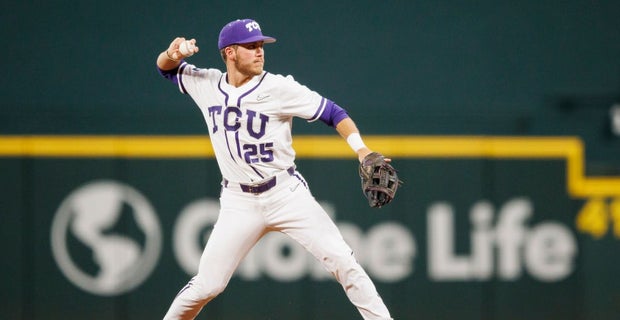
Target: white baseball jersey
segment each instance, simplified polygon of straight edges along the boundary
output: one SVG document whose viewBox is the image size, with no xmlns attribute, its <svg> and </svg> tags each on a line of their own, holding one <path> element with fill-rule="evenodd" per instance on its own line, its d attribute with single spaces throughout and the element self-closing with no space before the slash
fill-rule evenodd
<svg viewBox="0 0 620 320">
<path fill-rule="evenodd" d="M 216 69 L 201 69 L 185 62 L 180 65 L 177 77 L 179 88 L 182 92 L 190 95 L 201 110 L 208 127 L 211 141 L 221 173 L 226 180 L 241 183 L 254 183 L 270 177 L 277 173 L 294 166 L 295 152 L 292 147 L 291 127 L 293 117 L 298 117 L 312 121 L 318 120 L 324 110 L 327 99 L 297 82 L 290 76 L 275 75 L 265 71 L 238 88 L 227 84 L 226 74 Z"/>
<path fill-rule="evenodd" d="M 203 306 L 224 290 L 239 263 L 267 231 L 278 231 L 288 235 L 304 247 L 331 273 L 336 275 L 346 294 L 365 320 L 393 319 L 371 280 L 358 262 L 333 221 L 312 195 L 301 173 L 289 170 L 294 165 L 295 153 L 292 147 L 291 129 L 293 116 L 313 121 L 319 119 L 331 126 L 348 116 L 345 111 L 334 103 L 288 77 L 264 72 L 238 88 L 228 85 L 225 74 L 215 69 L 200 69 L 183 61 L 177 71 L 160 71 L 167 78 L 177 83 L 181 92 L 189 94 L 201 110 L 205 119 L 221 173 L 225 179 L 220 197 L 220 213 L 201 256 L 197 274 L 175 297 L 164 319 L 194 319 Z M 248 188 L 248 184 L 256 185 L 256 189 Z"/>
</svg>

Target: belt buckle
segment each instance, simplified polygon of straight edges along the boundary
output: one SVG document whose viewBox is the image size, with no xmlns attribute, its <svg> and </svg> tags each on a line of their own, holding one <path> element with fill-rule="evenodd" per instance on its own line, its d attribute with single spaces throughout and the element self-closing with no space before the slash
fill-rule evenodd
<svg viewBox="0 0 620 320">
<path fill-rule="evenodd" d="M 250 186 L 247 186 L 249 193 L 251 193 L 257 195 L 255 194 L 259 194 L 261 193 L 260 188 L 261 185 L 257 186 L 253 186 L 249 185 Z"/>
<path fill-rule="evenodd" d="M 266 191 L 266 189 L 270 189 L 268 188 L 265 189 L 265 187 L 273 180 L 269 180 L 259 185 L 243 185 L 242 189 L 246 188 L 245 189 L 244 191 L 247 193 L 250 193 L 256 195 L 260 194 Z"/>
<path fill-rule="evenodd" d="M 260 194 L 269 190 L 275 186 L 277 182 L 277 178 L 275 176 L 270 179 L 260 184 L 256 185 L 248 185 L 240 184 L 241 188 L 243 192 L 250 193 L 256 195 Z"/>
</svg>

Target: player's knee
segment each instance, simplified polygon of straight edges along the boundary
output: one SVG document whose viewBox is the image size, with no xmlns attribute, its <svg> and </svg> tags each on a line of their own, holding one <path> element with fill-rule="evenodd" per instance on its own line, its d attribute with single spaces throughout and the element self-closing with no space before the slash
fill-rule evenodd
<svg viewBox="0 0 620 320">
<path fill-rule="evenodd" d="M 359 264 L 356 260 L 352 254 L 343 254 L 324 258 L 323 263 L 324 267 L 331 273 L 338 278 L 348 275 L 356 271 L 361 268 Z"/>
<path fill-rule="evenodd" d="M 212 279 L 207 279 L 200 277 L 196 277 L 196 279 L 194 280 L 197 297 L 198 300 L 209 301 L 224 291 L 228 283 L 224 281 L 215 281 Z"/>
</svg>

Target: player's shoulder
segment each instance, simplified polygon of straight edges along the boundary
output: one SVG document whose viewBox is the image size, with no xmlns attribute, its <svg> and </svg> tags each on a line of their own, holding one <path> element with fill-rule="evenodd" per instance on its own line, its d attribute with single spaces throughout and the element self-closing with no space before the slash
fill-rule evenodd
<svg viewBox="0 0 620 320">
<path fill-rule="evenodd" d="M 267 76 L 266 74 L 265 80 L 275 86 L 277 86 L 281 88 L 289 88 L 294 87 L 292 88 L 303 86 L 298 82 L 296 81 L 292 75 L 286 75 L 278 74 L 267 72 Z"/>
<path fill-rule="evenodd" d="M 291 82 L 296 82 L 292 75 L 284 75 L 275 73 L 267 72 L 266 73 L 266 79 L 268 79 L 271 81 Z"/>
<path fill-rule="evenodd" d="M 306 93 L 312 91 L 308 87 L 300 83 L 291 75 L 287 75 L 268 73 L 266 79 L 271 79 L 267 82 L 269 83 L 266 87 L 279 92 L 282 97 L 295 97 Z"/>
<path fill-rule="evenodd" d="M 214 68 L 202 68 L 195 65 L 184 62 L 180 67 L 183 73 L 189 75 L 200 77 L 204 77 L 208 78 L 210 77 L 214 77 L 218 78 L 223 74 L 221 70 Z"/>
</svg>

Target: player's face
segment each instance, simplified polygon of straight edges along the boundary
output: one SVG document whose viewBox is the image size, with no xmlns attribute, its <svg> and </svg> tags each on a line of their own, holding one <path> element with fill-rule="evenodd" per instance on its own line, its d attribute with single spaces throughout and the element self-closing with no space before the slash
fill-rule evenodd
<svg viewBox="0 0 620 320">
<path fill-rule="evenodd" d="M 242 73 L 250 76 L 259 75 L 263 72 L 264 62 L 264 58 L 263 41 L 255 42 L 237 45 L 235 49 L 235 67 L 238 71 Z"/>
</svg>

